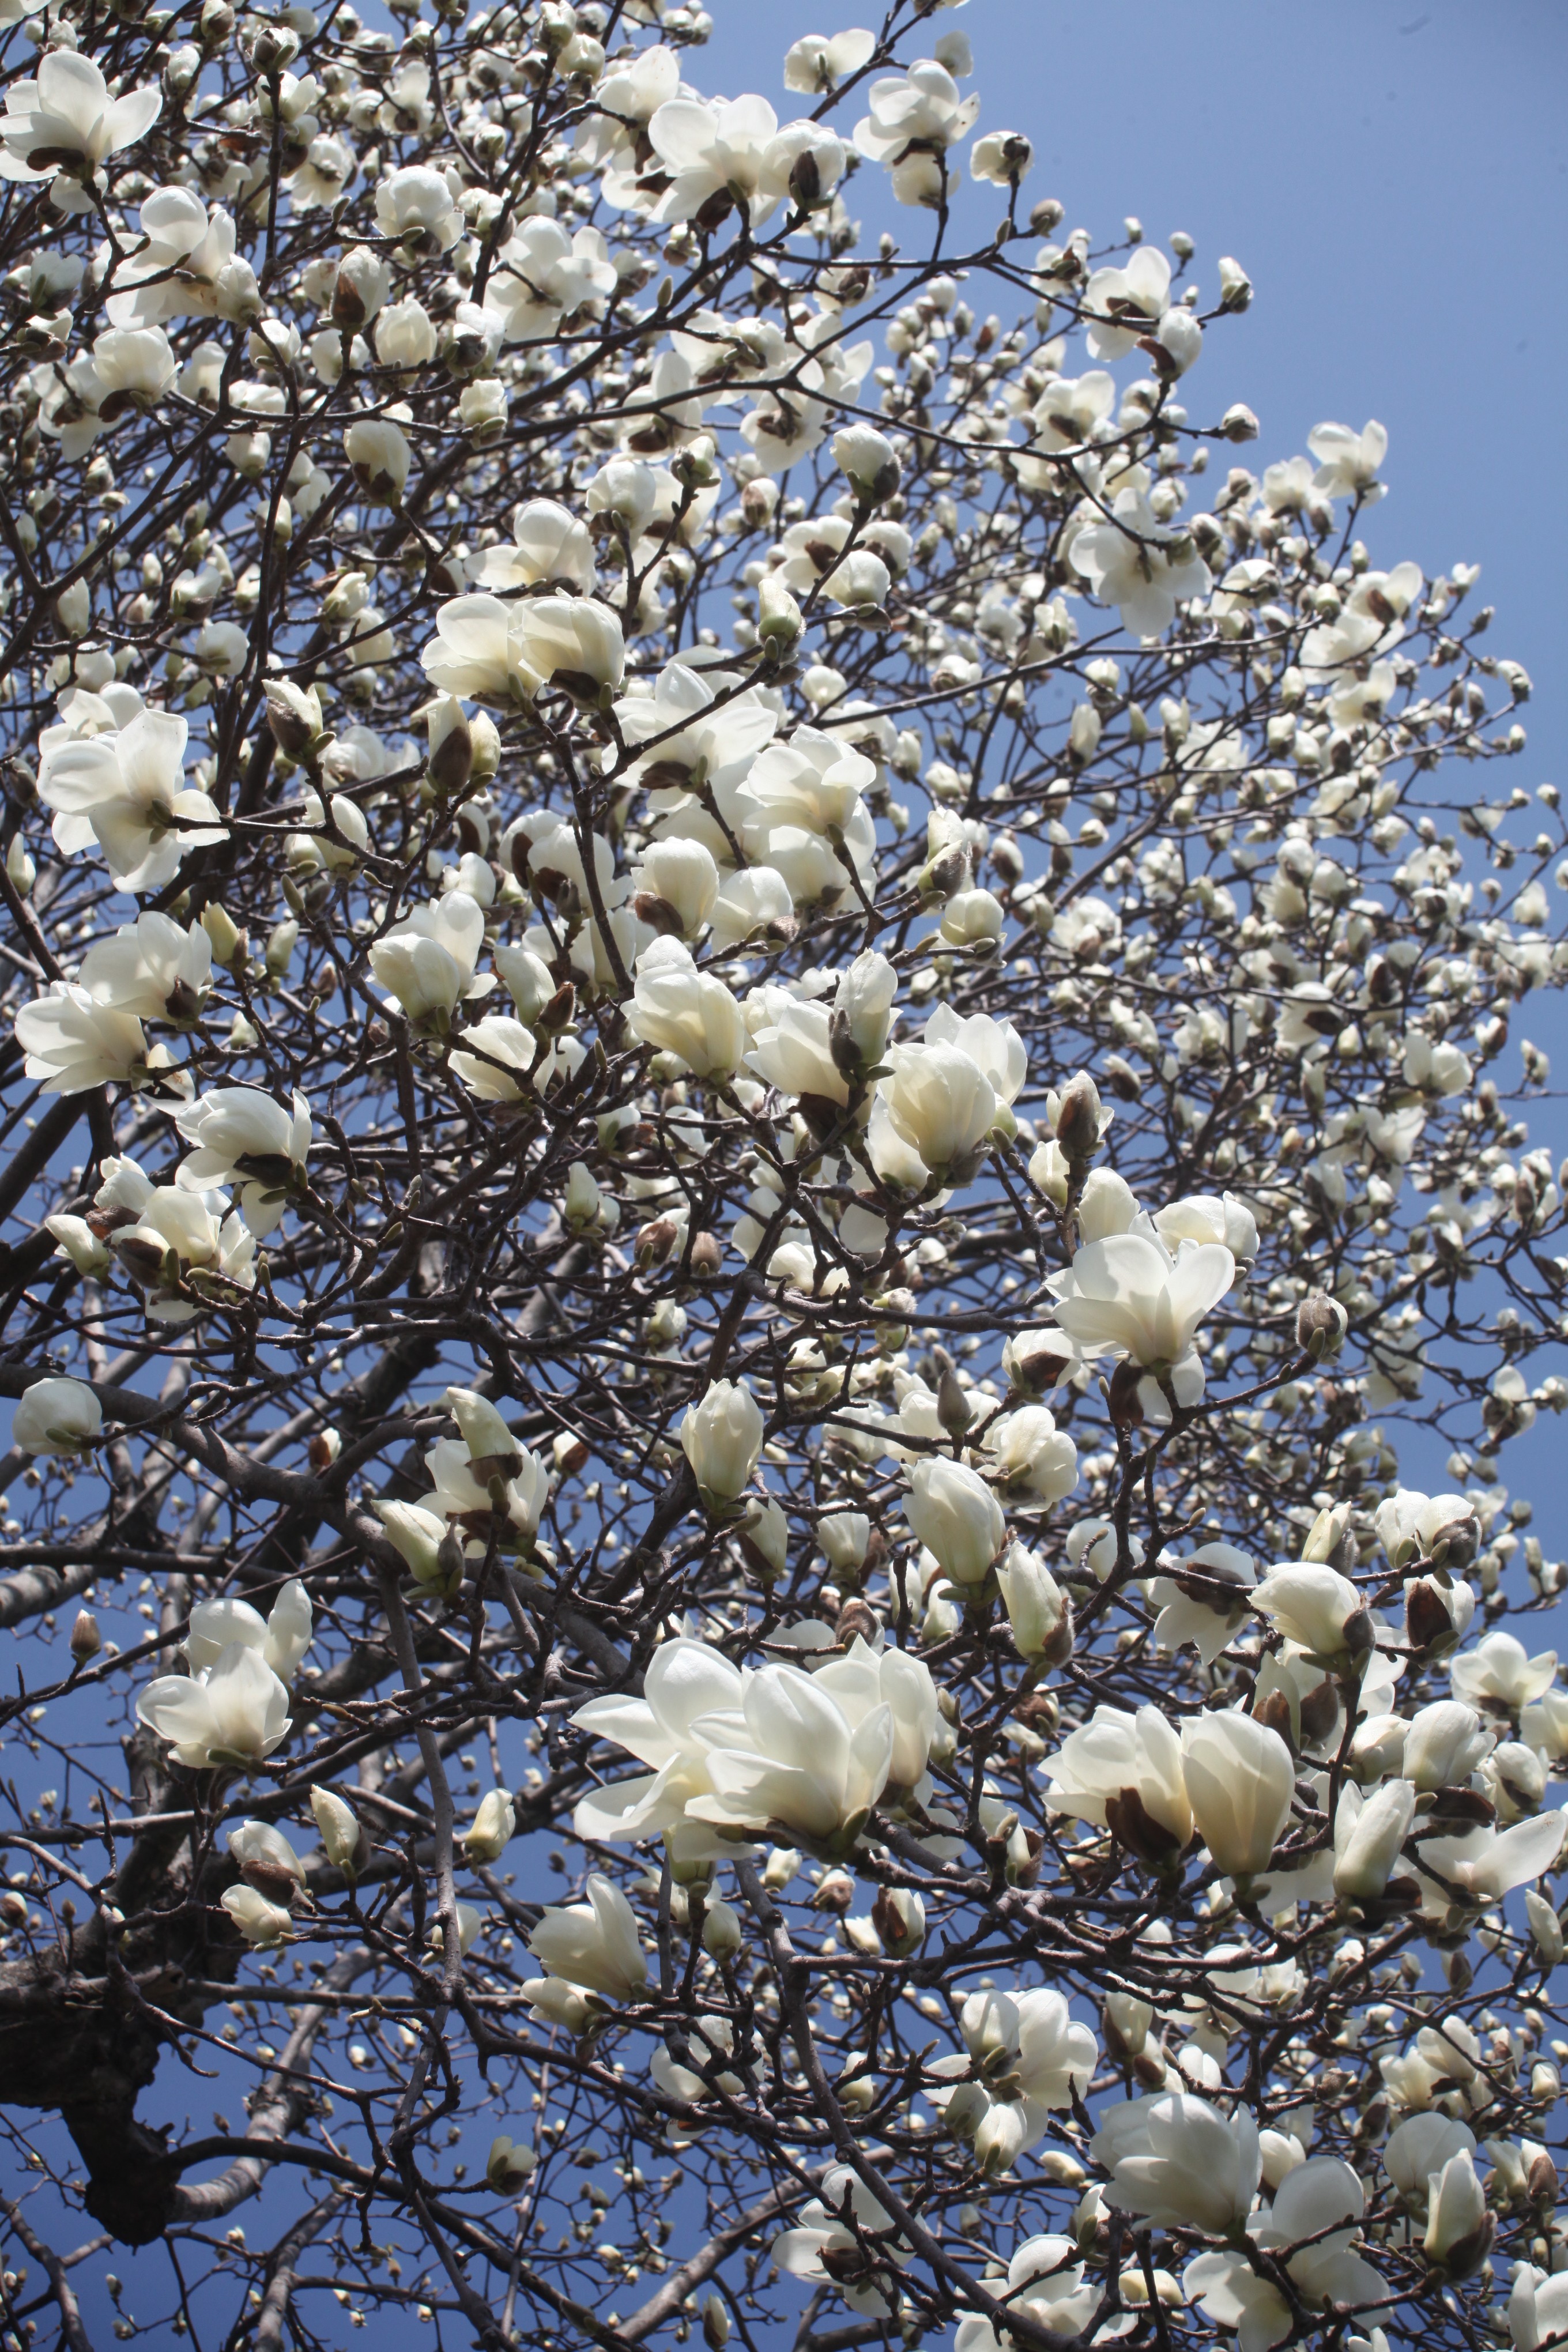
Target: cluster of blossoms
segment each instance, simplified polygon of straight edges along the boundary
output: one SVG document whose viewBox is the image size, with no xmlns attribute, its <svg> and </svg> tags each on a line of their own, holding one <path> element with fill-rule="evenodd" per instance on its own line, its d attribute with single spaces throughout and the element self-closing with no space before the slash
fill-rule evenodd
<svg viewBox="0 0 1568 2352">
<path fill-rule="evenodd" d="M 1302 453 L 1248 470 L 1258 420 L 1210 390 L 1247 277 L 1131 221 L 1101 238 L 1034 192 L 1030 138 L 990 122 L 966 21 L 930 0 L 790 47 L 774 97 L 701 92 L 705 13 L 674 0 L 399 0 L 385 31 L 350 7 L 0 6 L 4 738 L 5 1081 L 0 1388 L 13 1401 L 0 1618 L 17 1641 L 0 1919 L 0 2092 L 44 2189 L 6 2261 L 92 2217 L 144 2312 L 234 2209 L 261 2200 L 165 2323 L 266 2346 L 353 2320 L 437 2320 L 491 2347 L 796 2334 L 801 2352 L 883 2339 L 988 2352 L 1136 2343 L 1545 2348 L 1567 2327 L 1568 2226 L 1556 2219 L 1567 1693 L 1528 1625 L 1563 1586 L 1509 1472 L 1567 1402 L 1563 1176 L 1526 1120 L 1550 1074 L 1521 1008 L 1568 975 L 1552 892 L 1568 880 L 1557 793 L 1489 782 L 1524 745 L 1525 673 L 1491 652 L 1470 565 L 1435 577 L 1382 548 L 1384 428 L 1323 423 Z M 135 2114 L 171 2041 L 247 2119 L 153 2135 Z M 82 2340 L 69 2264 L 47 2257 L 66 2339 Z"/>
</svg>

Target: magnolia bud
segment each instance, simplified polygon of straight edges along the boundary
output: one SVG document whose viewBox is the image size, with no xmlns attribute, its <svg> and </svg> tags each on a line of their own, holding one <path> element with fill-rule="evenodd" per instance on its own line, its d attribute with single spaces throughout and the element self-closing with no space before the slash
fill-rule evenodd
<svg viewBox="0 0 1568 2352">
<path fill-rule="evenodd" d="M 244 936 L 220 902 L 211 901 L 203 910 L 200 920 L 211 944 L 215 962 L 225 968 L 232 967 L 240 953 L 244 941 Z"/>
<path fill-rule="evenodd" d="M 91 1612 L 84 1609 L 79 1611 L 73 1625 L 69 1640 L 69 1653 L 79 1664 L 84 1664 L 97 1654 L 101 1647 L 101 1639 L 97 1621 Z"/>
<path fill-rule="evenodd" d="M 704 1911 L 701 1936 L 702 1947 L 712 1958 L 721 1961 L 727 1960 L 742 1948 L 744 1939 L 742 1925 L 740 1916 L 733 1906 L 722 1899 L 715 1898 L 709 1901 Z"/>
<path fill-rule="evenodd" d="M 445 794 L 458 793 L 468 784 L 474 764 L 474 746 L 470 728 L 458 700 L 448 695 L 431 704 L 426 712 L 428 740 L 427 775 L 438 790 Z"/>
<path fill-rule="evenodd" d="M 1101 1126 L 1101 1106 L 1095 1083 L 1087 1072 L 1080 1072 L 1060 1096 L 1055 1123 L 1056 1139 L 1069 1160 L 1085 1160 L 1091 1157 L 1098 1147 Z"/>
<path fill-rule="evenodd" d="M 1303 1299 L 1298 1312 L 1296 1329 L 1297 1347 L 1314 1362 L 1330 1360 L 1341 1350 L 1348 1326 L 1348 1317 L 1342 1305 L 1319 1291 Z"/>
</svg>

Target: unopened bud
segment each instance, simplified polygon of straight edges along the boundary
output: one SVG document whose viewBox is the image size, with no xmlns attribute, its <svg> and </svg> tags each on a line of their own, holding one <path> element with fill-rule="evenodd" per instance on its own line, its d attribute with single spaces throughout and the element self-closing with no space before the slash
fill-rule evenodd
<svg viewBox="0 0 1568 2352">
<path fill-rule="evenodd" d="M 79 1612 L 73 1625 L 69 1640 L 69 1653 L 79 1664 L 86 1663 L 99 1653 L 102 1645 L 99 1626 L 93 1613 L 84 1609 Z"/>
<path fill-rule="evenodd" d="M 1296 1335 L 1298 1349 L 1316 1363 L 1336 1356 L 1342 1345 L 1348 1326 L 1348 1316 L 1342 1305 L 1319 1291 L 1303 1299 L 1298 1311 Z"/>
<path fill-rule="evenodd" d="M 1087 1160 L 1098 1149 L 1101 1125 L 1101 1105 L 1095 1082 L 1087 1072 L 1079 1072 L 1060 1097 L 1055 1124 L 1056 1139 L 1069 1160 Z"/>
</svg>

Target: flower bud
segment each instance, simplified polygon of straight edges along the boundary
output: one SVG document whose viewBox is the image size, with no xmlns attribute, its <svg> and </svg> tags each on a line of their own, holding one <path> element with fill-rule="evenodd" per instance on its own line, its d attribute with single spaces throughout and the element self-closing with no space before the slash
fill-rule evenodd
<svg viewBox="0 0 1568 2352">
<path fill-rule="evenodd" d="M 728 1960 L 742 1948 L 744 1939 L 742 1925 L 740 1916 L 733 1906 L 722 1899 L 713 1898 L 709 1901 L 704 1911 L 701 1936 L 703 1948 L 710 1957 L 721 1961 Z"/>
<path fill-rule="evenodd" d="M 506 2194 L 520 2187 L 531 2178 L 537 2167 L 537 2157 L 532 2147 L 503 2135 L 496 2137 L 492 2142 L 486 2166 L 487 2182 L 500 2194 Z"/>
<path fill-rule="evenodd" d="M 69 1653 L 79 1665 L 86 1663 L 99 1653 L 102 1645 L 99 1626 L 93 1613 L 84 1609 L 79 1611 L 73 1625 L 69 1640 Z"/>
<path fill-rule="evenodd" d="M 468 782 L 474 765 L 474 744 L 470 727 L 460 704 L 455 697 L 446 696 L 429 704 L 426 712 L 428 745 L 426 773 L 438 791 L 447 795 L 460 793 Z"/>
<path fill-rule="evenodd" d="M 1070 1161 L 1089 1160 L 1098 1148 L 1102 1120 L 1100 1100 L 1094 1081 L 1087 1072 L 1080 1072 L 1059 1097 L 1054 1125 L 1056 1139 Z"/>
<path fill-rule="evenodd" d="M 881 505 L 897 494 L 901 478 L 898 458 L 889 439 L 872 425 L 856 424 L 843 428 L 833 439 L 833 457 L 862 503 L 868 506 Z"/>
<path fill-rule="evenodd" d="M 1318 1291 L 1302 1301 L 1297 1314 L 1296 1335 L 1297 1348 L 1315 1362 L 1330 1360 L 1341 1350 L 1348 1326 L 1348 1316 L 1342 1305 Z"/>
<path fill-rule="evenodd" d="M 926 1922 L 924 1906 L 920 1895 L 914 1890 L 882 1886 L 879 1890 L 871 1912 L 871 1920 L 885 1954 L 900 1960 L 911 1956 L 924 1939 Z"/>
<path fill-rule="evenodd" d="M 312 1786 L 310 1799 L 312 1814 L 329 1863 L 352 1882 L 368 1856 L 368 1843 L 362 1826 L 352 1809 L 333 1792 L 321 1786 Z"/>
<path fill-rule="evenodd" d="M 242 950 L 245 937 L 219 901 L 211 901 L 203 910 L 200 920 L 211 944 L 215 962 L 225 969 L 233 967 Z"/>
<path fill-rule="evenodd" d="M 473 1822 L 461 1840 L 469 1863 L 490 1864 L 499 1858 L 515 1832 L 516 1819 L 512 1799 L 506 1790 L 493 1788 L 481 1801 Z"/>
<path fill-rule="evenodd" d="M 765 572 L 758 586 L 759 622 L 758 634 L 763 645 L 784 656 L 798 642 L 804 629 L 804 617 L 795 597 L 777 572 Z"/>
</svg>

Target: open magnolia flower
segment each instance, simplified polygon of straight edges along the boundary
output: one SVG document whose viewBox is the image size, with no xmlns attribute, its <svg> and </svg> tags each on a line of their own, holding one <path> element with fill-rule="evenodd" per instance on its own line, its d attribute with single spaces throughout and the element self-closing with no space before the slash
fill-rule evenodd
<svg viewBox="0 0 1568 2352">
<path fill-rule="evenodd" d="M 184 782 L 184 757 L 188 731 L 185 719 L 152 709 L 140 711 L 120 729 L 69 740 L 50 750 L 38 777 L 39 796 L 57 812 L 52 831 L 58 848 L 68 856 L 96 842 L 120 887 L 127 891 L 155 891 L 174 877 L 186 853 L 228 837 L 210 794 Z"/>
<path fill-rule="evenodd" d="M 195 1770 L 224 1765 L 241 1767 L 266 1759 L 287 1736 L 291 1727 L 286 1685 L 265 1662 L 260 1646 L 239 1638 L 224 1644 L 211 1663 L 189 1677 L 167 1675 L 155 1680 L 138 1696 L 137 1717 L 171 1747 L 175 1761 Z"/>
</svg>

